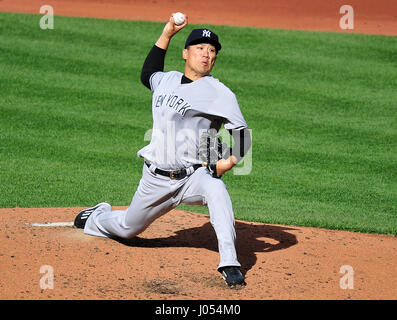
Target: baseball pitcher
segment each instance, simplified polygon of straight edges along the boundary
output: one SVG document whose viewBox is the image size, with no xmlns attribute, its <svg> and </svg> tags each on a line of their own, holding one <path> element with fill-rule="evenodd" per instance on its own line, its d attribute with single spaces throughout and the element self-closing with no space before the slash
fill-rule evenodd
<svg viewBox="0 0 397 320">
<path fill-rule="evenodd" d="M 174 35 L 188 24 L 187 17 L 182 25 L 176 25 L 172 15 L 157 41 L 150 51 L 143 65 L 140 81 L 153 93 L 152 106 L 153 127 L 150 144 L 138 151 L 138 156 L 143 158 L 142 177 L 129 207 L 125 210 L 113 210 L 110 204 L 104 202 L 79 212 L 75 219 L 74 225 L 79 228 L 83 228 L 86 234 L 104 237 L 129 239 L 144 231 L 153 221 L 182 203 L 208 206 L 210 221 L 216 233 L 220 258 L 218 269 L 228 286 L 245 285 L 245 279 L 240 270 L 241 265 L 238 260 L 235 245 L 236 237 L 233 207 L 226 187 L 221 177 L 241 160 L 251 146 L 251 136 L 235 95 L 230 89 L 210 74 L 222 47 L 216 34 L 208 29 L 193 29 L 186 41 L 182 56 L 185 61 L 184 73 L 176 71 L 164 72 L 164 60 L 170 41 Z M 218 140 L 217 133 L 222 125 L 233 136 L 233 148 L 227 148 Z"/>
</svg>

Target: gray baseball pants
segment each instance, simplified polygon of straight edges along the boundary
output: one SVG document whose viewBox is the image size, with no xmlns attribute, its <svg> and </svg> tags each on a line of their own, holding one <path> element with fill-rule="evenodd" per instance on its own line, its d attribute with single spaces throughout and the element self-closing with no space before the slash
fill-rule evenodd
<svg viewBox="0 0 397 320">
<path fill-rule="evenodd" d="M 142 176 L 137 189 L 127 210 L 112 210 L 110 206 L 101 208 L 93 212 L 87 220 L 84 230 L 86 234 L 111 238 L 115 236 L 125 239 L 129 239 L 144 231 L 153 221 L 182 203 L 208 206 L 210 217 L 210 221 L 215 231 L 218 241 L 218 248 L 220 256 L 219 268 L 226 266 L 241 266 L 237 259 L 235 244 L 236 237 L 234 215 L 232 203 L 225 184 L 221 179 L 213 178 L 205 167 L 198 168 L 194 173 L 180 180 L 172 179 L 154 173 L 153 166 L 149 169 L 144 163 Z"/>
</svg>

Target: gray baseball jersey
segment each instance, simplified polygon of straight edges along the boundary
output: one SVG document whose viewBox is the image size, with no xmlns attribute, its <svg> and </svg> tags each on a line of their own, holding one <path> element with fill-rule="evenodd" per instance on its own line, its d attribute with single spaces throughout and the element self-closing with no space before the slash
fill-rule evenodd
<svg viewBox="0 0 397 320">
<path fill-rule="evenodd" d="M 138 151 L 138 156 L 142 157 L 163 170 L 174 170 L 188 167 L 194 164 L 200 163 L 197 154 L 200 133 L 211 128 L 219 130 L 223 122 L 225 129 L 237 129 L 248 128 L 234 93 L 217 79 L 211 76 L 207 76 L 186 84 L 181 84 L 182 73 L 175 71 L 168 72 L 155 72 L 150 79 L 150 84 L 153 95 L 152 105 L 153 125 L 151 143 Z"/>
</svg>

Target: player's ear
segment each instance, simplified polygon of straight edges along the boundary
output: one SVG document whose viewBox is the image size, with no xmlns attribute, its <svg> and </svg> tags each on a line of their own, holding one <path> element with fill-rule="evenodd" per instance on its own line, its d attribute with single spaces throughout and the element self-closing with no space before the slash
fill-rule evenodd
<svg viewBox="0 0 397 320">
<path fill-rule="evenodd" d="M 187 60 L 188 50 L 187 49 L 183 49 L 182 54 L 183 59 L 186 60 Z"/>
</svg>

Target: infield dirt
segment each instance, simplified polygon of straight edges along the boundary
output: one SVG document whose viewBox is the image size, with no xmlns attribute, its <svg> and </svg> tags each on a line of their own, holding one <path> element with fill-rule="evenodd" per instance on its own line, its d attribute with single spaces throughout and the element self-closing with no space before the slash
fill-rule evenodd
<svg viewBox="0 0 397 320">
<path fill-rule="evenodd" d="M 76 214 L 81 208 L 39 208 L 33 209 L 14 208 L 0 210 L 0 261 L 2 276 L 0 282 L 0 299 L 206 299 L 210 300 L 229 299 L 397 299 L 397 242 L 395 237 L 339 231 L 236 221 L 237 249 L 247 285 L 238 291 L 227 288 L 216 268 L 218 263 L 217 240 L 207 215 L 174 210 L 157 220 L 140 236 L 125 242 L 85 235 L 82 230 L 70 226 L 58 227 L 34 227 L 30 223 L 63 222 L 73 221 Z M 51 283 L 46 280 L 49 274 L 47 269 L 39 270 L 44 266 L 51 266 L 54 277 L 52 289 L 46 287 Z M 347 270 L 351 266 L 353 273 L 349 284 Z"/>
<path fill-rule="evenodd" d="M 198 24 L 232 25 L 289 29 L 346 32 L 374 34 L 397 35 L 397 3 L 392 0 L 339 0 L 327 1 L 305 0 L 251 0 L 247 1 L 235 0 L 216 0 L 204 2 L 192 0 L 177 1 L 172 0 L 75 0 L 52 0 L 49 4 L 53 5 L 55 15 L 137 20 L 164 21 L 168 19 L 172 12 L 186 12 L 189 17 L 189 23 Z M 21 12 L 39 14 L 40 7 L 46 3 L 41 0 L 1 0 L 0 5 L 0 11 Z M 342 30 L 339 25 L 340 18 L 345 14 L 340 14 L 340 7 L 347 4 L 354 8 L 354 30 Z"/>
</svg>

